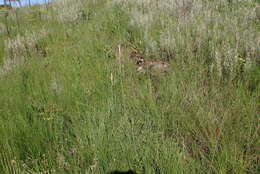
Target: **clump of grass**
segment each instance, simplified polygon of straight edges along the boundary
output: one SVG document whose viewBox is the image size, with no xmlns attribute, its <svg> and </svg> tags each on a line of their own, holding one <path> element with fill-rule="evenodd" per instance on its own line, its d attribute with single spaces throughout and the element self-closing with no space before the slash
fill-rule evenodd
<svg viewBox="0 0 260 174">
<path fill-rule="evenodd" d="M 39 45 L 40 41 L 46 36 L 46 32 L 43 28 L 42 30 L 36 33 L 35 32 L 31 33 L 27 33 L 24 37 L 18 34 L 15 38 L 5 40 L 5 56 L 3 61 L 3 65 L 1 69 L 1 74 L 3 75 L 11 71 L 15 68 L 24 65 L 29 58 L 30 57 L 32 57 L 32 54 L 44 55 L 46 54 L 46 50 Z"/>
<path fill-rule="evenodd" d="M 2 23 L 0 23 L 0 35 L 2 35 L 7 33 L 6 26 Z"/>
<path fill-rule="evenodd" d="M 83 1 L 81 0 L 56 0 L 51 6 L 55 14 L 57 19 L 60 23 L 67 24 L 74 24 L 78 23 L 81 19 L 86 17 L 85 10 L 87 9 L 84 9 Z"/>
</svg>

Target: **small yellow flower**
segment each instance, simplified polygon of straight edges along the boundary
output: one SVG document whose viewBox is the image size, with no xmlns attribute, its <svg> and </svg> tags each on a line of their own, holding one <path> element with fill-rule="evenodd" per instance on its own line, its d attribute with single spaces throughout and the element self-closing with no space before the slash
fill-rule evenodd
<svg viewBox="0 0 260 174">
<path fill-rule="evenodd" d="M 48 120 L 53 120 L 53 117 L 49 117 L 49 118 L 46 119 Z"/>
<path fill-rule="evenodd" d="M 49 117 L 44 117 L 43 120 L 49 121 L 55 119 L 51 116 Z"/>
<path fill-rule="evenodd" d="M 239 60 L 241 63 L 245 63 L 246 62 L 245 58 L 240 57 Z"/>
<path fill-rule="evenodd" d="M 16 160 L 11 160 L 11 162 L 10 160 L 11 164 L 16 164 Z"/>
</svg>

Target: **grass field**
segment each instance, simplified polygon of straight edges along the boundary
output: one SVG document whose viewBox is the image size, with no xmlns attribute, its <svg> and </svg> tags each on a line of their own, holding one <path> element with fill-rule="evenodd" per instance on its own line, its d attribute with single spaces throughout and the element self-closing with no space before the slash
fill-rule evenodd
<svg viewBox="0 0 260 174">
<path fill-rule="evenodd" d="M 133 170 L 140 174 L 221 173 L 257 173 L 260 169 L 260 140 L 259 136 L 260 108 L 260 15 L 259 0 L 130 0 L 61 0 L 47 5 L 27 7 L 5 11 L 0 9 L 0 174 L 45 174 L 68 173 L 105 174 L 114 170 Z M 137 72 L 135 63 L 129 56 L 134 49 L 148 60 L 170 61 L 171 71 L 165 74 L 149 72 L 143 73 Z"/>
</svg>

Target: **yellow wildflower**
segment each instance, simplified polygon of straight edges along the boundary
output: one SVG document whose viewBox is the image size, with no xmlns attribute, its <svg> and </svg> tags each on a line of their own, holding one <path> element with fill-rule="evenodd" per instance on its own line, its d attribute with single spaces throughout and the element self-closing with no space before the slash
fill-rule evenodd
<svg viewBox="0 0 260 174">
<path fill-rule="evenodd" d="M 240 56 L 239 60 L 241 63 L 245 63 L 246 61 L 246 59 L 241 57 Z"/>
<path fill-rule="evenodd" d="M 11 162 L 10 160 L 11 164 L 16 164 L 16 160 L 11 160 Z"/>
<path fill-rule="evenodd" d="M 51 116 L 49 117 L 44 117 L 43 120 L 49 121 L 55 119 Z"/>
</svg>

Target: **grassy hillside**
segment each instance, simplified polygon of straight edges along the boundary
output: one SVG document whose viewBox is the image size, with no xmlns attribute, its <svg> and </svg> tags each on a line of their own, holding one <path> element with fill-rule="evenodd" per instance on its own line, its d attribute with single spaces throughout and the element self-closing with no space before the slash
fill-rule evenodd
<svg viewBox="0 0 260 174">
<path fill-rule="evenodd" d="M 225 173 L 257 173 L 260 169 L 260 140 L 259 135 L 260 95 L 260 45 L 259 28 L 260 16 L 258 0 L 136 0 L 60 0 L 52 4 L 14 9 L 6 13 L 0 11 L 0 174 L 69 173 L 104 174 L 114 170 L 124 170 L 133 169 L 139 174 Z M 171 71 L 165 74 L 149 72 L 137 73 L 135 61 L 130 58 L 131 51 L 137 52 L 148 60 L 170 61 Z"/>
</svg>

